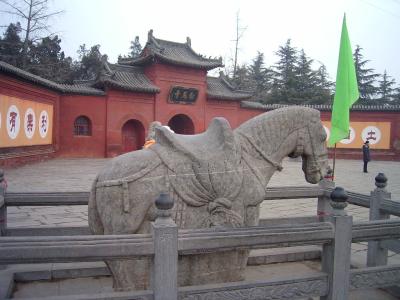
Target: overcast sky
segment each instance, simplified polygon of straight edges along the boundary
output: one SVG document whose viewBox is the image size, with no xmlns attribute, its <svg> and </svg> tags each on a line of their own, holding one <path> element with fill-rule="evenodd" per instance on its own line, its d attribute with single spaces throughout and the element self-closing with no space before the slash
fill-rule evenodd
<svg viewBox="0 0 400 300">
<path fill-rule="evenodd" d="M 63 9 L 64 13 L 52 19 L 52 30 L 58 32 L 62 39 L 62 47 L 67 55 L 75 57 L 79 45 L 84 43 L 88 46 L 100 43 L 102 52 L 108 55 L 110 61 L 115 62 L 119 54 L 127 54 L 131 40 L 138 34 L 143 47 L 147 39 L 147 31 L 153 28 L 155 37 L 184 43 L 187 36 L 191 37 L 193 50 L 207 56 L 222 56 L 227 64 L 233 55 L 236 24 L 236 12 L 240 13 L 240 26 L 246 28 L 240 42 L 239 63 L 249 63 L 258 51 L 264 52 L 266 65 L 274 64 L 277 59 L 274 52 L 290 38 L 293 46 L 304 49 L 309 57 L 326 65 L 331 78 L 335 80 L 341 27 L 343 13 L 346 12 L 348 29 L 353 51 L 357 44 L 363 48 L 365 57 L 371 61 L 368 66 L 381 73 L 385 70 L 400 83 L 400 0 L 308 0 L 242 1 L 238 0 L 224 1 L 213 0 L 191 1 L 166 0 L 162 1 L 94 0 L 53 0 L 51 10 Z"/>
</svg>

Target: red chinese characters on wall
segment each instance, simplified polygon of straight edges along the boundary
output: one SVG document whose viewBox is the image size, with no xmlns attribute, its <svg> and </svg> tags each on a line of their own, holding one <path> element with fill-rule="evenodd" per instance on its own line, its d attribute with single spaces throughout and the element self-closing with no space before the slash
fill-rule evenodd
<svg viewBox="0 0 400 300">
<path fill-rule="evenodd" d="M 20 114 L 18 109 L 16 105 L 11 105 L 8 110 L 7 115 L 7 133 L 10 139 L 16 139 L 19 133 L 20 127 Z"/>
<path fill-rule="evenodd" d="M 24 124 L 24 126 L 25 134 L 28 139 L 32 139 L 35 132 L 35 126 L 36 128 L 35 119 L 35 114 L 33 109 L 32 108 L 28 108 L 25 113 Z"/>
<path fill-rule="evenodd" d="M 10 132 L 15 132 L 16 119 L 18 115 L 18 113 L 14 112 L 10 112 L 9 116 L 10 128 Z"/>
</svg>

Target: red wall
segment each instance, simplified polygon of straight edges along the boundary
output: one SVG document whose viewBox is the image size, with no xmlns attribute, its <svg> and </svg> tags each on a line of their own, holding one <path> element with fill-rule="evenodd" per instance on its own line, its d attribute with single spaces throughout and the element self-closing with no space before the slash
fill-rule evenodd
<svg viewBox="0 0 400 300">
<path fill-rule="evenodd" d="M 191 68 L 171 66 L 162 64 L 154 64 L 146 68 L 145 73 L 153 82 L 157 86 L 161 89 L 161 92 L 155 96 L 154 111 L 153 120 L 159 121 L 163 124 L 168 124 L 168 121 L 174 116 L 178 114 L 185 114 L 193 121 L 195 133 L 203 132 L 205 129 L 205 116 L 206 94 L 207 87 L 206 76 L 206 70 L 190 69 Z M 194 104 L 175 104 L 167 102 L 170 90 L 174 86 L 178 86 L 196 88 L 199 92 L 197 100 Z"/>
<path fill-rule="evenodd" d="M 56 151 L 59 150 L 59 130 L 60 110 L 59 97 L 58 93 L 52 91 L 11 77 L 0 74 L 0 93 L 9 96 L 17 97 L 21 99 L 44 103 L 53 105 L 53 130 L 52 145 L 39 145 L 8 148 L 0 148 L 0 166 L 5 167 L 13 166 L 30 162 L 41 160 L 47 158 L 53 157 Z"/>
<path fill-rule="evenodd" d="M 390 122 L 391 126 L 390 149 L 386 150 L 375 149 L 371 150 L 371 160 L 400 160 L 400 112 L 380 111 L 352 111 L 350 114 L 351 121 L 376 122 Z M 340 158 L 353 159 L 362 159 L 362 153 L 361 149 L 336 149 L 336 157 Z M 330 121 L 331 117 L 331 112 L 323 111 L 325 112 L 321 112 L 321 120 L 326 121 Z M 330 155 L 333 156 L 333 151 L 334 150 L 330 149 Z"/>
<path fill-rule="evenodd" d="M 65 157 L 105 157 L 105 131 L 106 109 L 106 96 L 100 96 L 66 95 L 62 95 L 60 99 L 61 116 L 60 123 L 60 149 L 57 154 L 58 156 Z M 89 118 L 91 122 L 92 136 L 76 136 L 73 134 L 74 130 L 74 125 L 75 119 L 80 116 L 85 116 Z"/>
<path fill-rule="evenodd" d="M 107 151 L 107 157 L 113 157 L 122 153 L 122 128 L 125 123 L 130 120 L 136 120 L 142 123 L 143 126 L 146 130 L 145 134 L 147 134 L 147 130 L 150 122 L 154 120 L 154 94 L 137 93 L 112 90 L 107 90 L 107 118 L 106 122 L 107 126 L 107 143 L 106 147 Z"/>
<path fill-rule="evenodd" d="M 241 123 L 239 120 L 240 101 L 219 100 L 215 99 L 208 99 L 206 104 L 206 108 L 205 121 L 207 127 L 213 118 L 218 117 L 222 117 L 226 118 L 229 122 L 232 128 L 238 127 Z"/>
<path fill-rule="evenodd" d="M 238 114 L 238 123 L 241 124 L 250 119 L 260 114 L 265 112 L 265 111 L 253 109 L 244 108 L 240 108 L 240 112 Z"/>
</svg>

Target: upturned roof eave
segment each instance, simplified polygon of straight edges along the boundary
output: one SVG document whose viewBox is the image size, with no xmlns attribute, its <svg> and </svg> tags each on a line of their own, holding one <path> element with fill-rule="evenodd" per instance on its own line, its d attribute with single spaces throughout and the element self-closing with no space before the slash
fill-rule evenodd
<svg viewBox="0 0 400 300">
<path fill-rule="evenodd" d="M 189 67 L 200 69 L 204 69 L 209 70 L 219 67 L 225 66 L 219 61 L 199 62 L 193 62 L 181 61 L 173 59 L 161 54 L 157 53 L 152 53 L 145 56 L 136 59 L 128 60 L 121 60 L 119 63 L 123 65 L 138 66 L 142 66 L 148 64 L 154 63 L 156 58 L 163 62 L 174 65 Z"/>
</svg>

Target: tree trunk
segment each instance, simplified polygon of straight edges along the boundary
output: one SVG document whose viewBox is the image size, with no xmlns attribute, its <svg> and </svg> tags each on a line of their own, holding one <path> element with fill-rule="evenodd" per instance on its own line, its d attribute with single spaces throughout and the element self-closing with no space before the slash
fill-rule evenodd
<svg viewBox="0 0 400 300">
<path fill-rule="evenodd" d="M 27 64 L 27 59 L 28 47 L 30 31 L 31 27 L 32 13 L 32 8 L 33 4 L 32 1 L 34 0 L 30 0 L 29 8 L 29 12 L 27 20 L 27 24 L 24 42 L 23 44 L 22 55 L 22 69 L 24 69 L 25 71 Z"/>
</svg>

